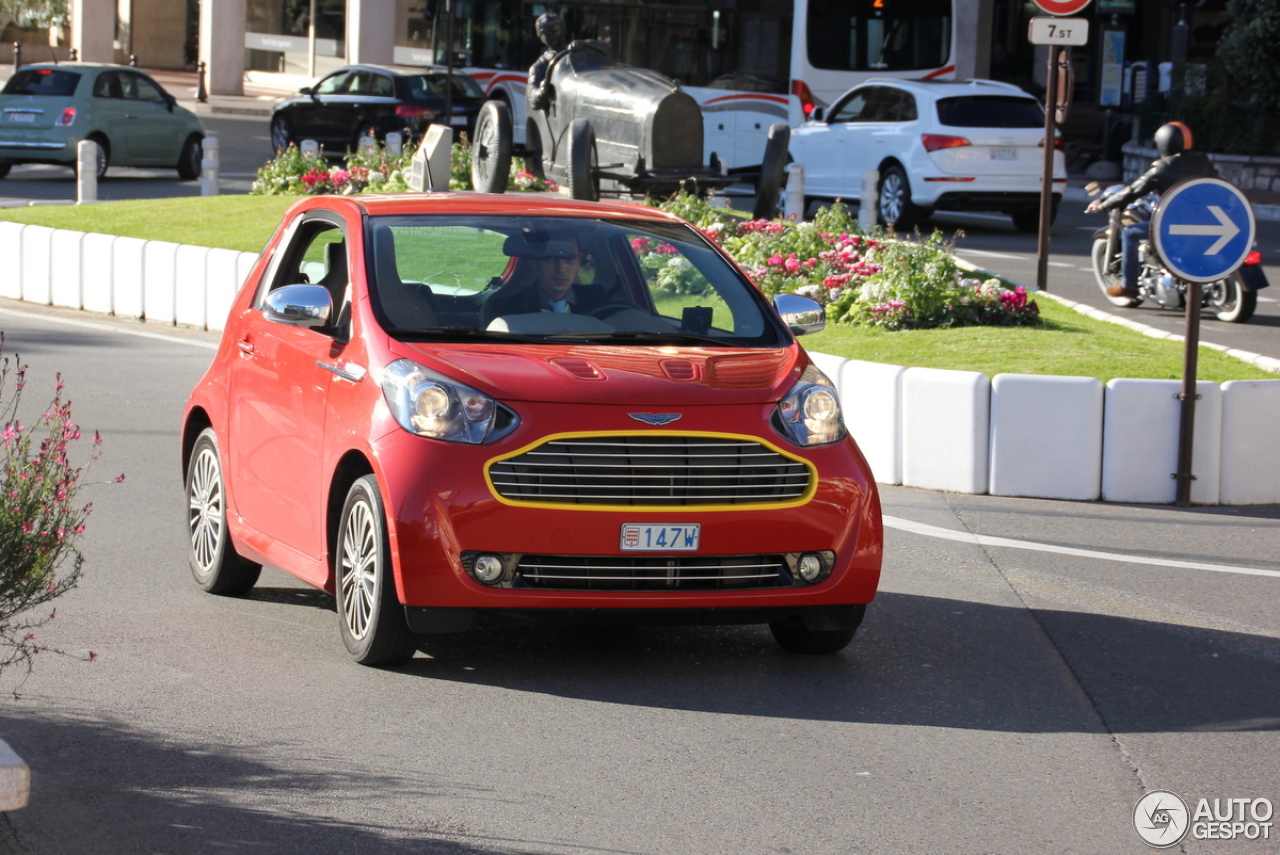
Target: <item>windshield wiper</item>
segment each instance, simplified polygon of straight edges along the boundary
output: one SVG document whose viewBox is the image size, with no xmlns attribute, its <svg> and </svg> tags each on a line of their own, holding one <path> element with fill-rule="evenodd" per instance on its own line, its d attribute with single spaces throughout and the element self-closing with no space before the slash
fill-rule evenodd
<svg viewBox="0 0 1280 855">
<path fill-rule="evenodd" d="M 545 341 L 545 337 L 514 334 L 505 332 L 478 330 L 472 327 L 459 326 L 453 327 L 417 328 L 395 327 L 386 330 L 393 337 L 426 337 L 444 339 L 465 339 L 481 341 L 494 341 L 532 343 L 541 343 Z"/>
</svg>

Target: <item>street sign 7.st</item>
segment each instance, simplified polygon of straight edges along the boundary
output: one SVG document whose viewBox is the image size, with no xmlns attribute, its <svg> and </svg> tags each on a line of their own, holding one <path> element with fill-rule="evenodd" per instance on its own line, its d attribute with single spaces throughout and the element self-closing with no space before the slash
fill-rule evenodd
<svg viewBox="0 0 1280 855">
<path fill-rule="evenodd" d="M 1028 37 L 1031 44 L 1066 46 L 1082 46 L 1088 43 L 1089 21 L 1083 18 L 1066 18 L 1038 16 L 1030 19 Z"/>
</svg>

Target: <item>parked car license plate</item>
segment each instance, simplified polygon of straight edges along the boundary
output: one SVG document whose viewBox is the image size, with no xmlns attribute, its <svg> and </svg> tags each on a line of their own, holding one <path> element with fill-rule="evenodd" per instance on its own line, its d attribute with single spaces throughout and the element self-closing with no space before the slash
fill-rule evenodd
<svg viewBox="0 0 1280 855">
<path fill-rule="evenodd" d="M 450 117 L 450 124 L 455 125 L 466 125 L 467 121 L 467 118 L 464 114 L 459 116 L 454 116 Z"/>
<path fill-rule="evenodd" d="M 34 123 L 36 113 L 18 112 L 14 112 L 9 114 L 11 122 L 28 123 Z"/>
<path fill-rule="evenodd" d="M 700 524 L 623 524 L 621 532 L 620 549 L 624 551 L 695 551 L 699 548 Z"/>
<path fill-rule="evenodd" d="M 1018 153 L 1016 149 L 1010 148 L 994 148 L 990 150 L 990 157 L 992 160 L 1011 161 L 1016 161 L 1018 158 Z"/>
</svg>

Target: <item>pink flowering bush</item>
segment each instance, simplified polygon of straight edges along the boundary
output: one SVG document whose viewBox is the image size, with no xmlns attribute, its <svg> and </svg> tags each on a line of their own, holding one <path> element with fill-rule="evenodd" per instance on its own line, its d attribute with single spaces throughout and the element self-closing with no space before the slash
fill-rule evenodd
<svg viewBox="0 0 1280 855">
<path fill-rule="evenodd" d="M 12 373 L 15 391 L 2 406 L 3 431 L 0 436 L 4 459 L 0 465 L 0 670 L 21 662 L 31 671 L 33 657 L 46 648 L 36 632 L 56 616 L 56 609 L 45 612 L 46 604 L 78 585 L 84 559 L 75 542 L 84 531 L 91 504 L 80 505 L 75 498 L 88 466 L 75 466 L 70 459 L 72 446 L 83 439 L 81 428 L 72 420 L 71 403 L 63 399 L 63 383 L 59 374 L 53 398 L 42 414 L 27 426 L 18 420 L 17 409 L 25 383 L 26 366 L 6 357 L 0 363 L 0 394 L 6 389 Z M 90 463 L 99 457 L 101 438 L 94 432 Z"/>
<path fill-rule="evenodd" d="M 983 325 L 1027 325 L 1041 323 L 1037 307 L 1021 286 L 1009 291 L 996 278 L 981 282 L 963 277 L 951 247 L 938 232 L 917 241 L 897 239 L 880 234 L 866 235 L 842 202 L 820 210 L 812 222 L 743 220 L 722 208 L 715 208 L 703 199 L 682 193 L 658 206 L 690 221 L 732 256 L 764 294 L 795 293 L 807 296 L 826 306 L 829 322 L 874 326 L 890 330 Z M 662 266 L 670 263 L 654 250 L 642 255 L 642 264 L 671 278 L 674 274 Z"/>
</svg>

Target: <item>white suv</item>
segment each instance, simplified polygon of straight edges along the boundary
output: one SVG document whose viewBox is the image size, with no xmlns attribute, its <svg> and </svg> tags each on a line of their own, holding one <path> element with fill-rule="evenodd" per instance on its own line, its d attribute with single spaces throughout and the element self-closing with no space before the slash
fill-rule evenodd
<svg viewBox="0 0 1280 855">
<path fill-rule="evenodd" d="M 1018 231 L 1037 232 L 1044 153 L 1044 115 L 1039 101 L 1015 86 L 993 81 L 943 81 L 872 79 L 844 93 L 828 109 L 816 108 L 810 120 L 790 133 L 790 158 L 804 166 L 805 201 L 837 199 L 860 200 L 864 171 L 879 171 L 879 220 L 900 230 L 911 229 L 937 209 L 957 211 L 1001 211 L 1010 214 Z M 1053 215 L 1057 210 L 1067 178 L 1061 150 L 1054 152 Z"/>
</svg>

